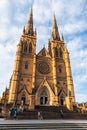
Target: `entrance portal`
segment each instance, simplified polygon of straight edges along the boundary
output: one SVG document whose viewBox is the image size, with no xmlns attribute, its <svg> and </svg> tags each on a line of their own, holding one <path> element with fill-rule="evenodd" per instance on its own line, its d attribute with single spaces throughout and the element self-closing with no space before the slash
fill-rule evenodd
<svg viewBox="0 0 87 130">
<path fill-rule="evenodd" d="M 43 97 L 45 96 L 41 97 L 40 98 L 40 104 L 46 105 L 47 103 L 48 105 L 48 97 Z"/>
<path fill-rule="evenodd" d="M 63 95 L 61 96 L 59 102 L 60 100 L 60 105 L 64 105 L 64 99 Z"/>
<path fill-rule="evenodd" d="M 43 97 L 40 97 L 40 104 L 43 104 Z"/>
<path fill-rule="evenodd" d="M 24 96 L 22 96 L 21 99 L 23 105 L 27 104 L 26 103 L 26 97 Z"/>
<path fill-rule="evenodd" d="M 39 94 L 40 100 L 39 98 L 40 105 L 47 105 L 49 102 L 49 91 L 48 90 L 45 86 L 41 88 L 39 93 L 40 95 Z"/>
<path fill-rule="evenodd" d="M 62 100 L 64 99 L 60 99 L 60 103 L 62 106 L 64 101 Z"/>
</svg>

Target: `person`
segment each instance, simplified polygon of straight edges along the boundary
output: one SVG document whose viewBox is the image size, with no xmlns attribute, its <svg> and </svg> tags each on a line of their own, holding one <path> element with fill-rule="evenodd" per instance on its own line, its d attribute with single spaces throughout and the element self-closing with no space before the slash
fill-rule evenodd
<svg viewBox="0 0 87 130">
<path fill-rule="evenodd" d="M 14 111 L 14 116 L 13 114 L 14 118 L 15 120 L 17 115 L 17 110 L 15 108 Z"/>
<path fill-rule="evenodd" d="M 40 111 L 38 111 L 38 119 L 40 120 L 44 119 L 43 118 Z"/>
<path fill-rule="evenodd" d="M 12 119 L 16 119 L 17 113 L 17 112 L 16 108 L 12 108 L 11 111 L 10 115 Z"/>
<path fill-rule="evenodd" d="M 20 104 L 19 108 L 19 112 L 23 112 L 24 109 Z"/>
<path fill-rule="evenodd" d="M 38 111 L 38 119 L 40 119 L 40 111 Z"/>
<path fill-rule="evenodd" d="M 13 107 L 10 111 L 10 117 L 13 118 L 14 114 L 14 109 Z"/>
<path fill-rule="evenodd" d="M 60 114 L 63 119 L 64 115 L 62 110 L 61 108 L 60 113 Z"/>
</svg>

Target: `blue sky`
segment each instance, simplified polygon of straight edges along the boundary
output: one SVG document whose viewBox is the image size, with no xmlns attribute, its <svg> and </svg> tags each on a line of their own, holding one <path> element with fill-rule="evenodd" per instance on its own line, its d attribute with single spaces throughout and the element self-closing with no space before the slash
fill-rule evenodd
<svg viewBox="0 0 87 130">
<path fill-rule="evenodd" d="M 13 70 L 15 55 L 16 51 L 16 47 L 19 41 L 24 26 L 26 25 L 31 7 L 33 7 L 33 12 L 34 26 L 37 30 L 37 52 L 41 50 L 41 48 L 42 50 L 44 43 L 47 49 L 48 42 L 48 38 L 49 39 L 51 35 L 52 21 L 54 13 L 55 13 L 59 30 L 61 36 L 63 34 L 65 39 L 65 43 L 69 51 L 71 64 L 72 73 L 74 86 L 76 102 L 87 102 L 87 0 L 36 0 L 0 0 L 0 95 L 1 97 L 2 93 L 9 84 L 10 78 L 12 74 Z"/>
</svg>

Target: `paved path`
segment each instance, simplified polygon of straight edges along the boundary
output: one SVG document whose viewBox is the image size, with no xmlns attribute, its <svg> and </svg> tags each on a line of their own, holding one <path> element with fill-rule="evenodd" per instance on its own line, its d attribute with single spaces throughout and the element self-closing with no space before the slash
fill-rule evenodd
<svg viewBox="0 0 87 130">
<path fill-rule="evenodd" d="M 18 129 L 23 130 L 87 130 L 87 120 L 10 120 L 0 119 L 0 130 L 20 130 Z"/>
</svg>

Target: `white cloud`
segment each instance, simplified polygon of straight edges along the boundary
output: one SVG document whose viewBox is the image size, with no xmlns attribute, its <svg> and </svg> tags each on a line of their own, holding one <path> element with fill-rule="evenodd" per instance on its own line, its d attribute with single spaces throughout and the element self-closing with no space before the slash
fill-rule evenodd
<svg viewBox="0 0 87 130">
<path fill-rule="evenodd" d="M 84 31 L 85 29 L 86 31 L 87 23 L 86 21 L 77 21 L 79 22 L 75 21 L 73 22 L 75 23 L 71 23 L 65 24 L 63 28 L 62 29 L 65 34 L 67 33 L 68 34 L 74 34 L 79 32 L 80 33 Z M 77 22 L 77 23 L 76 24 L 76 22 Z"/>
<path fill-rule="evenodd" d="M 9 10 L 9 4 L 8 0 L 0 0 L 0 26 L 2 26 L 2 24 L 6 23 L 4 24 L 8 24 L 9 20 L 10 11 Z"/>
<path fill-rule="evenodd" d="M 81 36 L 81 34 L 78 38 L 78 36 L 74 36 L 74 38 L 68 42 L 67 46 L 70 53 L 71 65 L 73 77 L 74 84 L 76 96 L 77 101 L 79 101 L 80 103 L 82 100 L 81 98 L 81 101 L 79 100 L 77 95 L 80 93 L 80 94 L 85 95 L 82 93 L 87 93 L 86 87 L 87 81 L 87 47 L 85 47 L 86 45 L 86 39 L 84 39 L 84 35 Z M 85 99 L 83 100 L 85 101 L 87 100 Z M 79 32 L 78 33 L 79 35 Z"/>
<path fill-rule="evenodd" d="M 15 53 L 17 42 L 18 41 L 9 41 L 4 45 L 5 44 L 0 44 L 0 67 L 1 65 L 0 70 L 0 93 L 1 91 L 0 95 L 0 97 L 3 91 L 4 91 L 6 86 L 8 86 L 11 76 L 13 68 Z"/>
<path fill-rule="evenodd" d="M 34 14 L 33 12 L 34 16 L 34 19 L 36 23 L 44 24 L 45 23 L 50 19 L 51 19 L 51 14 L 52 16 L 51 9 L 49 12 L 49 8 L 46 8 L 48 7 L 46 6 L 50 7 L 50 5 L 48 6 L 48 1 L 46 4 L 45 1 L 41 2 L 43 1 L 38 1 L 38 0 L 34 2 L 33 8 L 34 12 L 33 10 Z M 39 9 L 38 7 L 39 4 Z M 43 4 L 42 5 L 42 3 L 43 3 Z"/>
<path fill-rule="evenodd" d="M 76 93 L 76 102 L 82 103 L 87 102 L 87 94 L 78 93 L 80 94 Z"/>
</svg>

